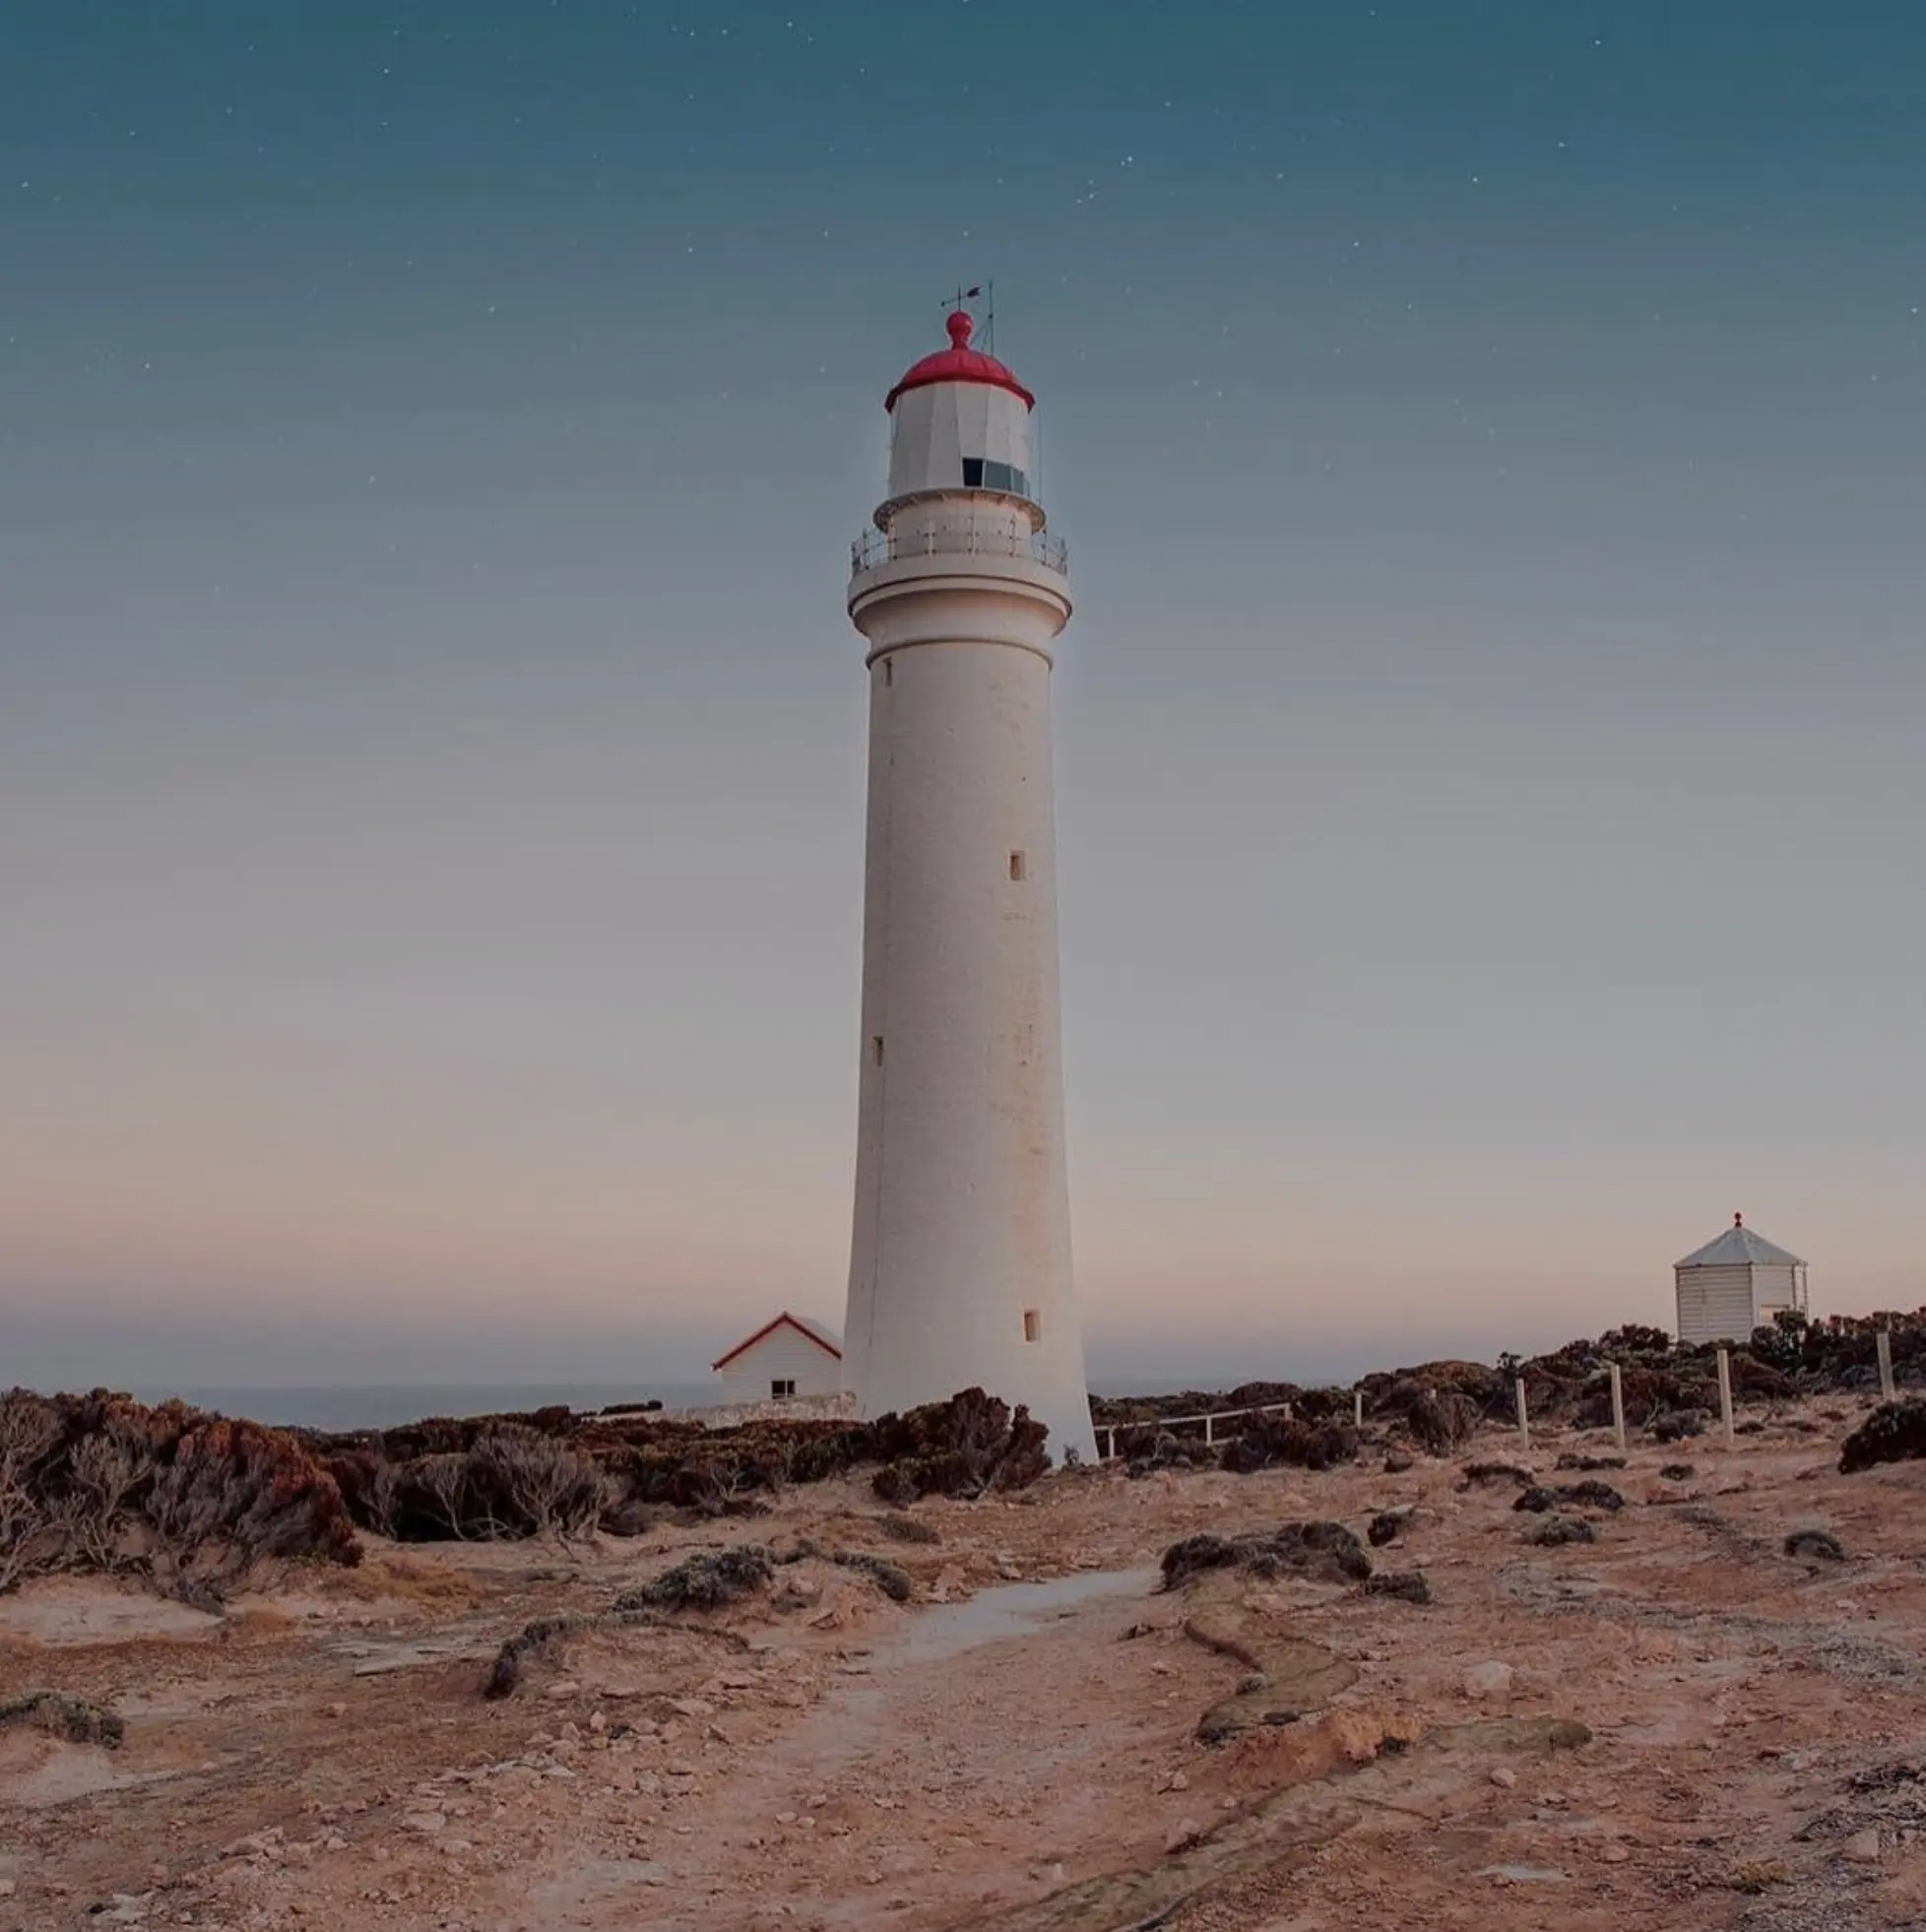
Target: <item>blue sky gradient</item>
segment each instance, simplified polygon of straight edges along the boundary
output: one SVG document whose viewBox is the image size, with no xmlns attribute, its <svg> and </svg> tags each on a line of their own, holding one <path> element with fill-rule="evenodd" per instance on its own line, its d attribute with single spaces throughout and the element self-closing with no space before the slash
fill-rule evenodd
<svg viewBox="0 0 1926 1932">
<path fill-rule="evenodd" d="M 1041 396 L 1042 484 L 1080 601 L 1058 682 L 1071 1164 L 1080 1275 L 1097 1373 L 1332 1372 L 1442 1348 L 1480 1353 L 1669 1313 L 1669 1264 L 1738 1209 L 1809 1258 L 1822 1307 L 1923 1302 L 1926 728 L 1926 18 L 1902 0 L 1324 4 L 595 5 L 583 0 L 205 0 L 191 9 L 20 0 L 0 32 L 0 1380 L 254 1382 L 683 1378 L 775 1303 L 839 1315 L 855 1125 L 865 680 L 841 604 L 848 547 L 883 486 L 884 390 L 940 333 L 943 291 L 994 276 L 997 349 Z"/>
</svg>

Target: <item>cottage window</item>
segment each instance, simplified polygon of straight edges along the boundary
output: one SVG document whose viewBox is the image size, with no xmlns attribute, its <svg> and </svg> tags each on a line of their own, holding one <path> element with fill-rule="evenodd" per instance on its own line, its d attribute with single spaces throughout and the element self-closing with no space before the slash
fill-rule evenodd
<svg viewBox="0 0 1926 1932">
<path fill-rule="evenodd" d="M 794 1378 L 779 1378 L 771 1380 L 771 1399 L 779 1400 L 794 1397 L 796 1393 L 796 1382 Z"/>
</svg>

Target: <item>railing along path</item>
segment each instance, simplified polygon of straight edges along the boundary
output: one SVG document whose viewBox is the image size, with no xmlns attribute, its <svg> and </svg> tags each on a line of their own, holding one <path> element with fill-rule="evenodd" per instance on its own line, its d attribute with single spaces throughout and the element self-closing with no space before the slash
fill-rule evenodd
<svg viewBox="0 0 1926 1932">
<path fill-rule="evenodd" d="M 1292 1403 L 1288 1402 L 1178 1416 L 1153 1416 L 1131 1421 L 1096 1426 L 1100 1461 L 1116 1459 L 1116 1439 L 1120 1432 L 1142 1430 L 1161 1432 L 1188 1425 L 1203 1424 L 1203 1442 L 1208 1446 L 1220 1440 L 1231 1440 L 1241 1431 L 1219 1433 L 1215 1425 L 1248 1417 L 1280 1414 L 1288 1421 L 1292 1416 Z"/>
</svg>

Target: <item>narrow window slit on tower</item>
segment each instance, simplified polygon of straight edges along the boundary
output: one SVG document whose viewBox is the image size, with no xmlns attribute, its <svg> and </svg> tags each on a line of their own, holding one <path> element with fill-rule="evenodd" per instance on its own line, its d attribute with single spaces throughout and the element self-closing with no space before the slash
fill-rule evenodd
<svg viewBox="0 0 1926 1932">
<path fill-rule="evenodd" d="M 1042 1325 L 1040 1311 L 1030 1310 L 1023 1313 L 1023 1330 L 1026 1343 L 1040 1342 Z"/>
<path fill-rule="evenodd" d="M 883 1036 L 873 1036 L 871 1044 L 874 1063 L 879 1066 L 883 1063 L 884 1045 Z"/>
<path fill-rule="evenodd" d="M 893 685 L 893 658 L 885 657 L 883 663 L 884 681 L 885 685 Z"/>
<path fill-rule="evenodd" d="M 1027 877 L 1027 855 L 1021 850 L 1009 852 L 1008 861 L 1008 877 L 1013 882 L 1023 882 Z"/>
</svg>

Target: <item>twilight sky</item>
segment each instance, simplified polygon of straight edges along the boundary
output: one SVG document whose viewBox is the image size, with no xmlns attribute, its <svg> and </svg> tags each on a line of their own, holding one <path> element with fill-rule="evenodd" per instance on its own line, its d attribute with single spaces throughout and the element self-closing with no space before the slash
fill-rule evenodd
<svg viewBox="0 0 1926 1932">
<path fill-rule="evenodd" d="M 886 387 L 940 337 L 943 290 L 994 276 L 997 349 L 1041 396 L 1042 484 L 1080 601 L 1057 681 L 1070 1151 L 1080 1285 L 1095 1374 L 1324 1373 L 1670 1319 L 1670 1263 L 1740 1210 L 1809 1260 L 1819 1309 L 1926 1302 L 1926 15 L 1915 0 L 892 1 L 10 0 L 0 11 L 0 1385 L 683 1378 L 779 1303 L 841 1319 L 854 1145 L 866 705 L 861 644 L 841 610 L 848 548 L 883 486 Z"/>
</svg>

